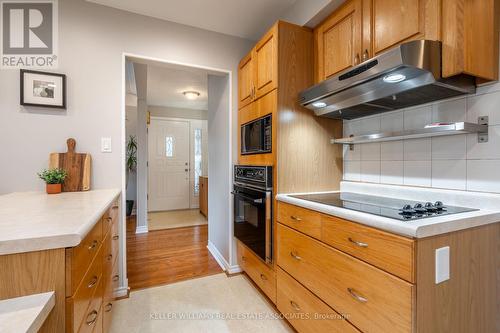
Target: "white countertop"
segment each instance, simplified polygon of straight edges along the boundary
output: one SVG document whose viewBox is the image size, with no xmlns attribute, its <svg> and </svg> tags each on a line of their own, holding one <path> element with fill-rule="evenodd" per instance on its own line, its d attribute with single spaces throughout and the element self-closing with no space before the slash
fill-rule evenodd
<svg viewBox="0 0 500 333">
<path fill-rule="evenodd" d="M 54 292 L 46 292 L 48 293 L 37 294 L 9 299 L 3 300 L 0 301 L 0 332 L 19 333 L 36 333 L 38 331 L 45 321 L 55 304 L 55 297 Z"/>
<path fill-rule="evenodd" d="M 68 192 L 51 195 L 41 192 L 17 192 L 0 196 L 0 255 L 69 247 L 77 246 L 121 192 L 117 189 L 107 189 L 82 192 Z"/>
<path fill-rule="evenodd" d="M 404 236 L 415 238 L 423 238 L 498 222 L 500 221 L 500 195 L 459 191 L 414 188 L 388 185 L 363 184 L 346 182 L 341 182 L 341 191 L 382 196 L 419 201 L 442 201 L 450 205 L 457 205 L 461 204 L 466 207 L 476 208 L 481 210 L 406 222 L 343 208 L 313 202 L 291 197 L 292 194 L 277 194 L 277 200 L 348 220 Z"/>
</svg>

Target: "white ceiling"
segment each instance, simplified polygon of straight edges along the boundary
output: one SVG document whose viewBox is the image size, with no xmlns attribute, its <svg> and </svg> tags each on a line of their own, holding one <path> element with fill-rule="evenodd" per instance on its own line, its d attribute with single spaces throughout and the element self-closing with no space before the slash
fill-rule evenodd
<svg viewBox="0 0 500 333">
<path fill-rule="evenodd" d="M 134 0 L 86 0 L 88 1 L 136 13 L 208 30 L 253 40 L 259 39 L 262 34 L 298 0 L 144 0 L 140 1 Z"/>
<path fill-rule="evenodd" d="M 204 70 L 186 67 L 174 66 L 160 66 L 148 65 L 147 86 L 147 101 L 148 105 L 178 108 L 183 108 L 201 110 L 208 110 L 208 97 L 207 88 L 208 72 Z M 189 100 L 181 93 L 185 91 L 194 91 L 200 92 L 200 96 L 195 100 Z"/>
</svg>

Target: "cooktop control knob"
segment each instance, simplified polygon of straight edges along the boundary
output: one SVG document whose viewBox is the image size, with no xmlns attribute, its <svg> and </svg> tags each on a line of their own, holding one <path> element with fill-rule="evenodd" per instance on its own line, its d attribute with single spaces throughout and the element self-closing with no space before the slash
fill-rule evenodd
<svg viewBox="0 0 500 333">
<path fill-rule="evenodd" d="M 431 202 L 427 202 L 424 207 L 425 207 L 427 211 L 432 211 L 436 210 L 436 209 L 432 203 Z"/>
<path fill-rule="evenodd" d="M 439 210 L 443 209 L 444 207 L 443 203 L 441 201 L 437 201 L 434 203 L 434 207 Z"/>
<path fill-rule="evenodd" d="M 408 204 L 407 204 L 403 206 L 402 210 L 403 214 L 412 214 L 414 212 L 412 206 Z"/>
<path fill-rule="evenodd" d="M 414 205 L 414 210 L 418 213 L 423 213 L 427 211 L 421 203 L 418 203 Z"/>
</svg>

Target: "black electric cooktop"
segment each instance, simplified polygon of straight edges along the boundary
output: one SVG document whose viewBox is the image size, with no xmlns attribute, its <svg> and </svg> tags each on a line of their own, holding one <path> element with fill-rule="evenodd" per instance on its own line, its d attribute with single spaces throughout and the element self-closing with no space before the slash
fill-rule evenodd
<svg viewBox="0 0 500 333">
<path fill-rule="evenodd" d="M 476 209 L 446 205 L 439 201 L 433 202 L 423 202 L 360 194 L 347 192 L 341 192 L 337 193 L 308 194 L 304 195 L 291 195 L 291 197 L 333 206 L 362 212 L 404 221 L 411 221 L 426 218 L 460 213 L 472 211 L 476 211 Z"/>
</svg>

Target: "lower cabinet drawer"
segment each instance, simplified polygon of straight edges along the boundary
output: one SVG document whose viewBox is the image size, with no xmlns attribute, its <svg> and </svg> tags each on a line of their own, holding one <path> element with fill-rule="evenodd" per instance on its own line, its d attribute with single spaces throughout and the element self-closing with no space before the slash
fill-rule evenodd
<svg viewBox="0 0 500 333">
<path fill-rule="evenodd" d="M 96 297 L 102 298 L 102 269 L 103 271 L 102 262 L 102 247 L 101 250 L 84 277 L 82 282 L 73 296 L 66 299 L 67 316 L 67 331 L 76 333 L 78 328 L 88 314 L 87 313 L 87 309 Z"/>
<path fill-rule="evenodd" d="M 102 280 L 99 283 L 98 288 L 96 294 L 93 298 L 88 308 L 85 316 L 77 333 L 83 333 L 102 332 L 102 309 L 101 311 L 102 303 L 103 285 Z"/>
<path fill-rule="evenodd" d="M 267 265 L 258 258 L 256 254 L 249 250 L 243 245 L 239 242 L 237 242 L 238 246 L 237 248 L 238 254 L 238 261 L 240 265 L 245 272 L 270 299 L 274 303 L 276 303 L 276 283 L 275 272 Z"/>
<path fill-rule="evenodd" d="M 341 316 L 284 271 L 278 267 L 277 270 L 277 308 L 299 333 L 316 333 L 320 332 L 337 333 L 361 333 L 357 329 L 348 322 Z"/>
<path fill-rule="evenodd" d="M 277 262 L 279 266 L 336 311 L 347 315 L 351 323 L 364 332 L 376 333 L 397 332 L 412 332 L 412 309 L 414 289 L 413 285 L 322 243 L 281 224 L 278 224 L 278 241 Z"/>
<path fill-rule="evenodd" d="M 315 211 L 310 210 L 281 202 L 278 202 L 278 221 L 281 223 L 297 230 L 318 239 L 322 238 L 321 237 L 321 214 Z"/>
</svg>

